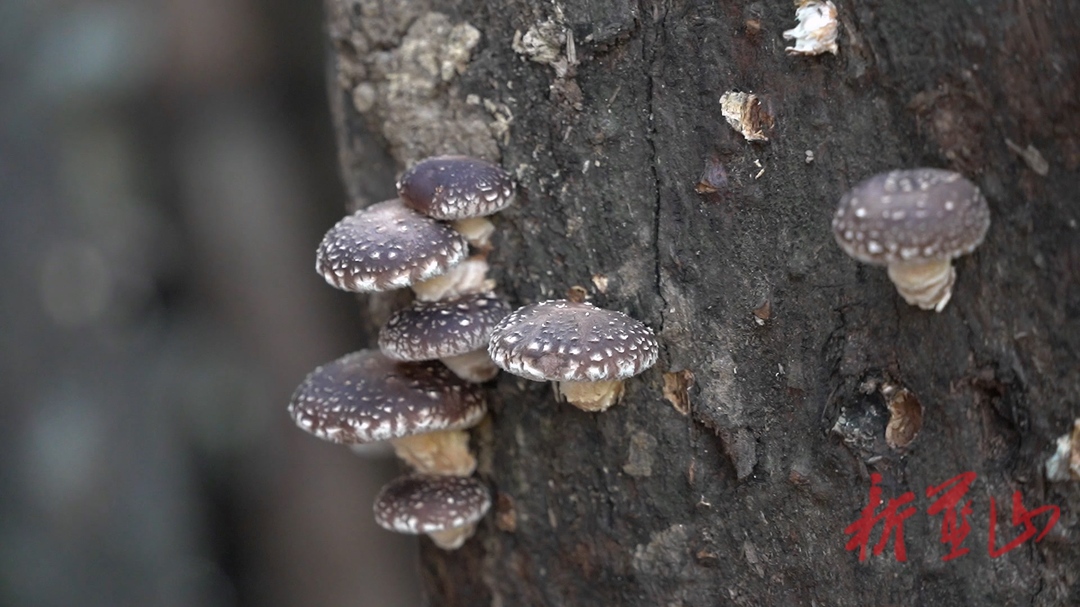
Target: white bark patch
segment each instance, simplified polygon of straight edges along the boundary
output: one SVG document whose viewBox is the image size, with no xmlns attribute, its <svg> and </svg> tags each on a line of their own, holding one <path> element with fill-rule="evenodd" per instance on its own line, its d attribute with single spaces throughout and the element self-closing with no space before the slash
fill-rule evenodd
<svg viewBox="0 0 1080 607">
<path fill-rule="evenodd" d="M 663 578 L 667 580 L 684 578 L 691 573 L 687 571 L 691 551 L 688 544 L 690 531 L 686 525 L 677 523 L 664 530 L 652 533 L 648 545 L 639 544 L 634 548 L 633 567 L 636 573 L 643 576 Z"/>
<path fill-rule="evenodd" d="M 829 52 L 835 55 L 838 51 L 836 40 L 838 32 L 837 10 L 832 1 L 803 0 L 796 10 L 796 18 L 799 22 L 796 27 L 783 33 L 785 39 L 794 40 L 794 46 L 785 49 L 789 54 L 798 55 L 816 55 Z"/>
</svg>

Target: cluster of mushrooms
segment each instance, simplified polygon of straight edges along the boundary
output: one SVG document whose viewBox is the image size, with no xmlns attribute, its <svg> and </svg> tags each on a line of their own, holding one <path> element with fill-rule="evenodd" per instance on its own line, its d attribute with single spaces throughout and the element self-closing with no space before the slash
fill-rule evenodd
<svg viewBox="0 0 1080 607">
<path fill-rule="evenodd" d="M 351 292 L 377 292 L 410 287 L 415 295 L 413 304 L 394 313 L 380 331 L 377 348 L 352 353 L 312 370 L 293 394 L 288 411 L 299 427 L 321 439 L 353 447 L 386 440 L 413 472 L 384 486 L 373 507 L 377 524 L 396 532 L 427 535 L 443 549 L 459 548 L 491 507 L 489 486 L 473 476 L 476 466 L 468 432 L 488 414 L 482 384 L 493 379 L 500 369 L 531 380 L 555 382 L 555 396 L 587 411 L 603 411 L 620 401 L 624 381 L 655 364 L 659 348 L 652 330 L 628 316 L 576 300 L 549 300 L 513 310 L 495 291 L 486 260 L 495 226 L 486 218 L 514 203 L 516 187 L 510 175 L 496 164 L 463 156 L 442 156 L 425 159 L 406 171 L 397 183 L 398 198 L 374 204 L 342 219 L 328 231 L 318 249 L 316 269 L 332 286 Z M 902 297 L 913 306 L 940 311 L 948 304 L 955 275 L 951 259 L 970 252 L 982 241 L 989 226 L 988 205 L 976 186 L 956 173 L 935 169 L 889 171 L 865 180 L 843 197 L 832 223 L 836 240 L 848 254 L 865 263 L 884 265 Z"/>
<path fill-rule="evenodd" d="M 486 260 L 494 227 L 487 217 L 513 204 L 516 187 L 510 175 L 496 164 L 463 156 L 428 157 L 406 171 L 397 182 L 398 198 L 374 204 L 342 219 L 326 233 L 317 251 L 316 270 L 335 288 L 356 292 L 375 292 L 411 287 L 416 297 L 411 305 L 394 313 L 379 332 L 378 347 L 352 353 L 312 370 L 293 394 L 288 411 L 299 427 L 321 439 L 353 447 L 386 440 L 414 472 L 389 483 L 380 492 L 373 507 L 377 524 L 396 532 L 428 535 L 440 548 L 459 548 L 491 507 L 489 486 L 473 476 L 477 460 L 469 448 L 469 430 L 488 414 L 482 383 L 492 380 L 500 369 L 535 381 L 555 381 L 555 396 L 588 411 L 601 411 L 619 402 L 623 381 L 655 364 L 659 348 L 651 329 L 624 314 L 577 301 L 555 300 L 528 305 L 515 311 L 493 291 Z"/>
</svg>

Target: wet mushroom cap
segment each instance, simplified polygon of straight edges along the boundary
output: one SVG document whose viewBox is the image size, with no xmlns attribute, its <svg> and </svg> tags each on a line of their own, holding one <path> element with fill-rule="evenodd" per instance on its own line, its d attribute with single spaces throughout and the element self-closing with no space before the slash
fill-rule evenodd
<svg viewBox="0 0 1080 607">
<path fill-rule="evenodd" d="M 316 269 L 333 287 L 348 291 L 361 292 L 382 291 L 401 288 L 441 275 L 466 258 L 468 248 L 464 238 L 449 226 L 419 214 L 406 207 L 400 200 L 395 199 L 372 205 L 342 219 L 326 233 L 318 249 Z"/>
<path fill-rule="evenodd" d="M 401 533 L 415 534 L 432 533 L 458 528 L 478 521 L 490 510 L 491 498 L 488 487 L 473 477 L 411 475 L 396 479 L 384 487 L 377 496 L 374 506 L 375 521 L 383 528 Z"/>
<path fill-rule="evenodd" d="M 468 428 L 476 424 L 486 412 L 486 402 L 478 388 L 459 379 L 439 362 L 410 363 L 396 362 L 373 350 L 363 350 L 345 356 L 317 368 L 308 375 L 294 393 L 287 410 L 300 428 L 322 439 L 341 444 L 355 444 L 394 439 L 421 433 Z"/>
<path fill-rule="evenodd" d="M 981 243 L 989 227 L 990 219 L 987 202 L 977 187 L 958 173 L 939 169 L 921 168 L 909 170 L 897 170 L 876 175 L 860 183 L 842 197 L 832 223 L 835 239 L 846 253 L 862 262 L 881 265 L 899 262 L 916 262 L 948 259 L 969 253 Z"/>
<path fill-rule="evenodd" d="M 482 160 L 465 156 L 441 156 L 425 159 L 406 171 L 399 180 L 397 186 L 399 195 L 409 207 L 427 216 L 442 220 L 455 220 L 489 215 L 497 212 L 514 202 L 515 185 L 509 174 L 498 165 Z"/>
<path fill-rule="evenodd" d="M 538 381 L 595 381 L 627 379 L 654 365 L 658 356 L 658 344 L 652 330 L 639 321 L 619 312 L 602 309 L 587 303 L 578 303 L 567 300 L 553 300 L 526 306 L 515 311 L 501 321 L 492 332 L 489 347 L 489 355 L 499 367 L 513 374 Z"/>
<path fill-rule="evenodd" d="M 486 347 L 491 331 L 499 321 L 510 313 L 510 307 L 500 298 L 492 293 L 481 293 L 462 296 L 454 299 L 431 302 L 416 301 L 412 305 L 393 314 L 381 330 L 378 341 L 380 349 L 386 356 L 398 360 L 426 360 L 459 355 Z"/>
</svg>

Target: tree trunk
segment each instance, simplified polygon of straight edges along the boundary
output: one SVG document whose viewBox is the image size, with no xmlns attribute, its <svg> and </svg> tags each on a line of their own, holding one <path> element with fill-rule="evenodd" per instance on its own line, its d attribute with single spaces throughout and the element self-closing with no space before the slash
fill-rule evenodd
<svg viewBox="0 0 1080 607">
<path fill-rule="evenodd" d="M 423 574 L 434 605 L 769 605 L 1080 605 L 1079 485 L 1046 480 L 1044 463 L 1080 412 L 1080 60 L 1080 7 L 1072 2 L 838 2 L 839 53 L 814 56 L 787 55 L 782 32 L 796 26 L 791 3 L 570 1 L 559 4 L 470 0 L 326 0 L 335 61 L 331 87 L 345 180 L 359 206 L 393 196 L 393 175 L 426 155 L 462 152 L 498 161 L 520 179 L 520 203 L 494 218 L 498 229 L 490 259 L 500 292 L 515 306 L 562 296 L 573 286 L 585 287 L 594 303 L 638 317 L 657 332 L 663 348 L 658 366 L 627 383 L 624 402 L 602 414 L 588 414 L 554 400 L 551 387 L 504 374 L 488 389 L 492 421 L 473 433 L 482 476 L 497 493 L 496 507 L 473 539 L 457 552 L 442 552 L 424 539 Z M 993 224 L 982 247 L 955 263 L 958 277 L 952 300 L 940 314 L 905 305 L 881 268 L 857 264 L 835 245 L 829 224 L 841 193 L 875 172 L 922 166 L 955 169 L 979 185 L 989 200 Z M 845 549 L 878 473 L 885 501 L 914 492 L 901 532 L 907 560 L 901 560 L 896 532 L 880 555 Z M 964 555 L 947 561 L 953 547 L 942 542 L 945 514 L 930 514 L 930 489 L 970 471 L 977 477 L 962 501 L 971 501 Z M 1014 491 L 1028 510 L 1057 505 L 1061 517 L 1042 540 L 994 557 L 1026 528 L 1013 522 Z M 719 99 L 727 91 L 753 92 L 760 101 L 751 120 L 769 140 L 750 142 L 723 119 Z M 373 329 L 386 316 L 387 297 L 367 298 Z M 887 531 L 880 521 L 869 536 L 872 549 Z M 1052 519 L 1046 512 L 1031 520 L 1040 532 Z"/>
</svg>

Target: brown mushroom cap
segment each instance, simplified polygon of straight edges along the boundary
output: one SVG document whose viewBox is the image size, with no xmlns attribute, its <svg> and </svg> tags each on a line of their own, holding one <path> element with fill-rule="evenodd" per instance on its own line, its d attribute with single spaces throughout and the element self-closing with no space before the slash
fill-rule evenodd
<svg viewBox="0 0 1080 607">
<path fill-rule="evenodd" d="M 958 173 L 940 169 L 920 168 L 909 170 L 896 170 L 876 175 L 860 183 L 842 197 L 832 223 L 835 239 L 846 253 L 862 262 L 881 265 L 900 262 L 914 263 L 952 258 L 969 253 L 981 243 L 988 229 L 990 220 L 987 202 L 977 187 Z"/>
<path fill-rule="evenodd" d="M 412 475 L 396 479 L 384 487 L 378 495 L 374 504 L 375 521 L 384 528 L 393 531 L 410 534 L 433 533 L 459 528 L 479 521 L 491 507 L 491 498 L 489 488 L 475 478 L 465 477 L 422 475 Z"/>
<path fill-rule="evenodd" d="M 509 174 L 498 165 L 482 160 L 465 156 L 439 156 L 425 159 L 406 171 L 399 180 L 397 186 L 399 195 L 408 206 L 421 213 L 440 220 L 455 220 L 489 215 L 499 211 L 511 204 L 514 199 L 515 185 Z"/>
<path fill-rule="evenodd" d="M 392 361 L 377 351 L 364 350 L 343 356 L 312 371 L 295 391 L 288 407 L 289 413 L 300 428 L 322 439 L 336 443 L 353 444 L 386 440 L 435 431 L 462 429 L 475 425 L 486 413 L 486 403 L 479 389 L 455 376 L 444 366 L 438 362 L 406 363 Z"/>
<path fill-rule="evenodd" d="M 581 382 L 627 379 L 654 365 L 658 356 L 658 344 L 652 330 L 640 322 L 620 312 L 602 309 L 587 303 L 578 303 L 567 300 L 552 300 L 525 306 L 505 317 L 492 331 L 489 347 L 489 355 L 499 367 L 513 374 L 538 381 Z"/>
<path fill-rule="evenodd" d="M 491 332 L 495 325 L 510 312 L 510 307 L 500 298 L 492 293 L 480 293 L 461 296 L 454 299 L 431 302 L 416 301 L 412 305 L 393 314 L 380 332 L 378 341 L 381 352 L 390 358 L 409 361 L 428 360 L 459 355 L 485 347 Z"/>
<path fill-rule="evenodd" d="M 382 291 L 400 288 L 441 275 L 467 257 L 468 247 L 463 237 L 449 226 L 419 214 L 408 208 L 398 198 L 372 205 L 342 219 L 326 233 L 318 249 L 316 268 L 329 284 L 343 290 L 358 292 Z"/>
</svg>

